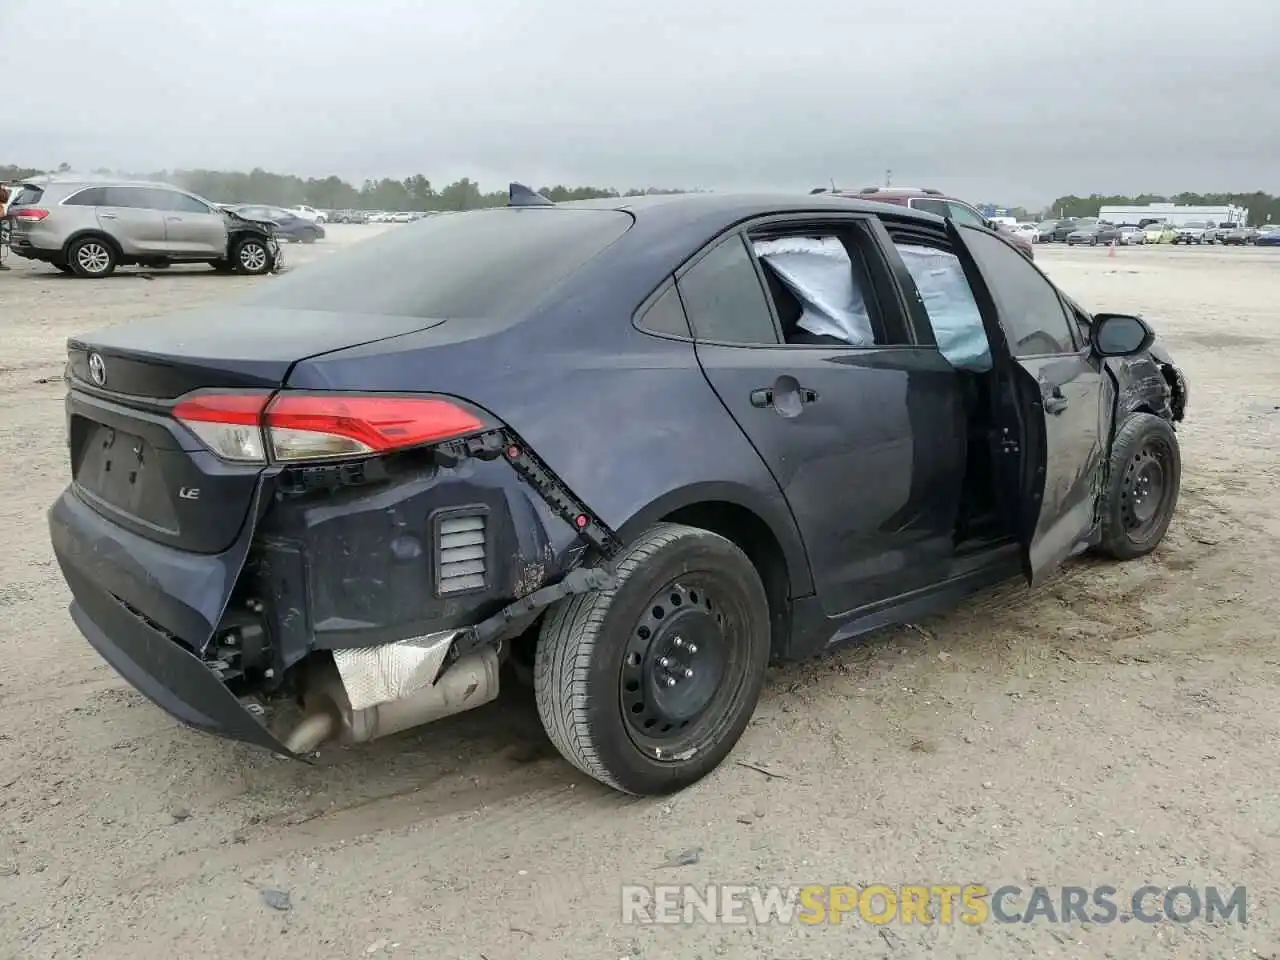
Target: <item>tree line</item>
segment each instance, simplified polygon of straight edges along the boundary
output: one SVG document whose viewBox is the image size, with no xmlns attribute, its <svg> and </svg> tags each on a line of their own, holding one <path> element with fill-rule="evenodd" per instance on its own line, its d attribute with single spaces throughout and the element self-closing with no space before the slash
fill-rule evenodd
<svg viewBox="0 0 1280 960">
<path fill-rule="evenodd" d="M 358 187 L 336 176 L 308 178 L 256 169 L 250 171 L 178 170 L 138 174 L 98 169 L 93 174 L 170 183 L 218 203 L 258 203 L 289 207 L 304 204 L 323 210 L 456 211 L 506 205 L 508 190 L 484 192 L 476 181 L 465 177 L 440 187 L 420 173 L 401 180 L 389 178 L 367 179 Z M 634 188 L 622 191 L 610 187 L 554 185 L 541 187 L 540 192 L 555 202 L 584 199 L 682 193 L 690 191 L 653 188 Z M 70 165 L 63 164 L 51 172 L 14 166 L 0 166 L 0 181 L 20 180 L 48 173 L 70 173 Z"/>
</svg>

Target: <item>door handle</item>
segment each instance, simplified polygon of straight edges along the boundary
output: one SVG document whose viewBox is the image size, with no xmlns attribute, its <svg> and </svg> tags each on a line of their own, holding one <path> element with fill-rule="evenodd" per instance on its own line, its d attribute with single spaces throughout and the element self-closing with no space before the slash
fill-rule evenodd
<svg viewBox="0 0 1280 960">
<path fill-rule="evenodd" d="M 1044 408 L 1047 413 L 1056 415 L 1061 413 L 1067 409 L 1069 405 L 1069 401 L 1058 386 L 1054 386 L 1048 396 L 1044 398 Z"/>
<path fill-rule="evenodd" d="M 775 394 L 773 388 L 759 388 L 751 392 L 750 399 L 752 406 L 759 408 L 766 408 L 774 406 Z M 810 404 L 818 401 L 819 395 L 816 390 L 801 387 L 798 391 L 801 404 Z"/>
<path fill-rule="evenodd" d="M 99 216 L 102 219 L 109 219 L 113 220 L 118 219 L 118 215 L 107 213 L 100 213 Z"/>
<path fill-rule="evenodd" d="M 181 221 L 183 218 L 179 216 L 170 216 L 165 219 L 171 221 Z"/>
</svg>

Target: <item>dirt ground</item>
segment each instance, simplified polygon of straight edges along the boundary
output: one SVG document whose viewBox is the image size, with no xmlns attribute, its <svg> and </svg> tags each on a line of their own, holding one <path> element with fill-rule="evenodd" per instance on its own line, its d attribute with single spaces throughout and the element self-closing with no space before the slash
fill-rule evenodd
<svg viewBox="0 0 1280 960">
<path fill-rule="evenodd" d="M 1038 592 L 1013 584 L 921 626 L 890 631 L 819 662 L 774 670 L 756 717 L 732 758 L 703 783 L 667 801 L 625 799 L 572 772 L 540 733 L 530 697 L 509 691 L 493 706 L 369 746 L 328 752 L 313 769 L 185 730 L 121 682 L 76 633 L 45 529 L 45 510 L 67 480 L 60 377 L 66 336 L 225 297 L 258 281 L 178 268 L 87 283 L 17 260 L 0 278 L 0 445 L 10 466 L 0 474 L 0 721 L 0 957 L 245 957 L 249 956 L 514 958 L 821 957 L 1280 957 L 1279 651 L 1276 583 L 1280 581 L 1280 251 L 1174 248 L 1104 250 L 1039 248 L 1039 262 L 1089 308 L 1143 313 L 1156 325 L 1192 381 L 1181 506 L 1166 542 L 1152 558 L 1124 565 L 1079 561 Z M 829 926 L 622 925 L 620 884 L 705 883 L 1066 885 L 1248 887 L 1248 923 L 872 925 L 855 918 Z M 326 243 L 287 249 L 293 264 L 318 259 L 381 228 L 334 227 Z"/>
</svg>

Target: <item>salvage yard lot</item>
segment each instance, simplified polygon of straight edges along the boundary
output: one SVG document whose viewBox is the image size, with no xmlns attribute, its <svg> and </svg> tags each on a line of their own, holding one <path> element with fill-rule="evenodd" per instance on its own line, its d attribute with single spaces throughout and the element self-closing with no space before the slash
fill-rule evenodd
<svg viewBox="0 0 1280 960">
<path fill-rule="evenodd" d="M 1064 289 L 1091 309 L 1141 313 L 1154 324 L 1191 380 L 1181 505 L 1166 541 L 1150 559 L 1120 565 L 1079 560 L 1038 592 L 1007 585 L 942 618 L 888 632 L 814 663 L 773 671 L 755 720 L 729 761 L 698 786 L 665 801 L 628 800 L 573 772 L 540 733 L 530 695 L 510 690 L 494 705 L 361 748 L 329 748 L 312 768 L 184 730 L 117 678 L 74 630 L 43 514 L 67 479 L 60 373 L 67 335 L 210 302 L 271 278 L 222 277 L 205 268 L 122 273 L 104 282 L 79 281 L 17 259 L 0 278 L 0 514 L 7 542 L 0 573 L 0 957 L 248 956 L 287 950 L 298 956 L 585 957 L 1063 956 L 1247 956 L 1280 943 L 1280 790 L 1275 773 L 1280 756 L 1280 548 L 1280 250 L 1207 248 L 1066 249 L 1041 245 L 1036 259 Z M 1249 924 L 875 927 L 854 919 L 832 928 L 621 926 L 619 885 L 653 883 L 915 884 L 1248 886 Z M 285 252 L 291 268 L 318 259 L 391 226 L 330 226 L 328 242 Z M 671 867 L 668 855 L 697 849 L 696 863 Z"/>
</svg>

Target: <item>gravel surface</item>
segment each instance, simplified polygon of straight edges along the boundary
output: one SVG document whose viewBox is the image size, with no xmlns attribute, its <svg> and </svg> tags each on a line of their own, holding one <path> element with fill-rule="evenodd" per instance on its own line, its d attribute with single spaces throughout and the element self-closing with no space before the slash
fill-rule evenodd
<svg viewBox="0 0 1280 960">
<path fill-rule="evenodd" d="M 315 768 L 287 762 L 183 729 L 119 680 L 78 634 L 65 611 L 68 597 L 49 547 L 43 512 L 67 480 L 62 403 L 63 339 L 77 332 L 218 300 L 261 280 L 216 275 L 204 268 L 122 273 L 104 282 L 78 281 L 15 259 L 0 277 L 0 444 L 10 465 L 0 476 L 0 657 L 0 957 L 250 956 L 515 958 L 714 957 L 1240 957 L 1273 956 L 1280 939 L 1278 752 L 1280 517 L 1276 447 L 1280 420 L 1280 251 L 1212 248 L 1040 249 L 1039 263 L 1089 308 L 1142 313 L 1155 323 L 1191 380 L 1190 421 L 1180 430 L 1185 466 L 1181 506 L 1165 543 L 1150 559 L 1126 564 L 1077 562 L 1039 591 L 1010 584 L 920 626 L 889 631 L 817 662 L 773 670 L 757 715 L 736 752 L 712 777 L 671 800 L 622 798 L 575 773 L 540 734 L 530 695 L 512 690 L 484 709 L 364 747 L 328 751 Z M 853 917 L 839 925 L 622 925 L 620 884 L 705 883 L 1074 885 L 1248 885 L 1249 923 L 871 925 Z M 287 250 L 296 265 L 380 231 L 373 227 L 331 227 L 327 242 Z"/>
</svg>

